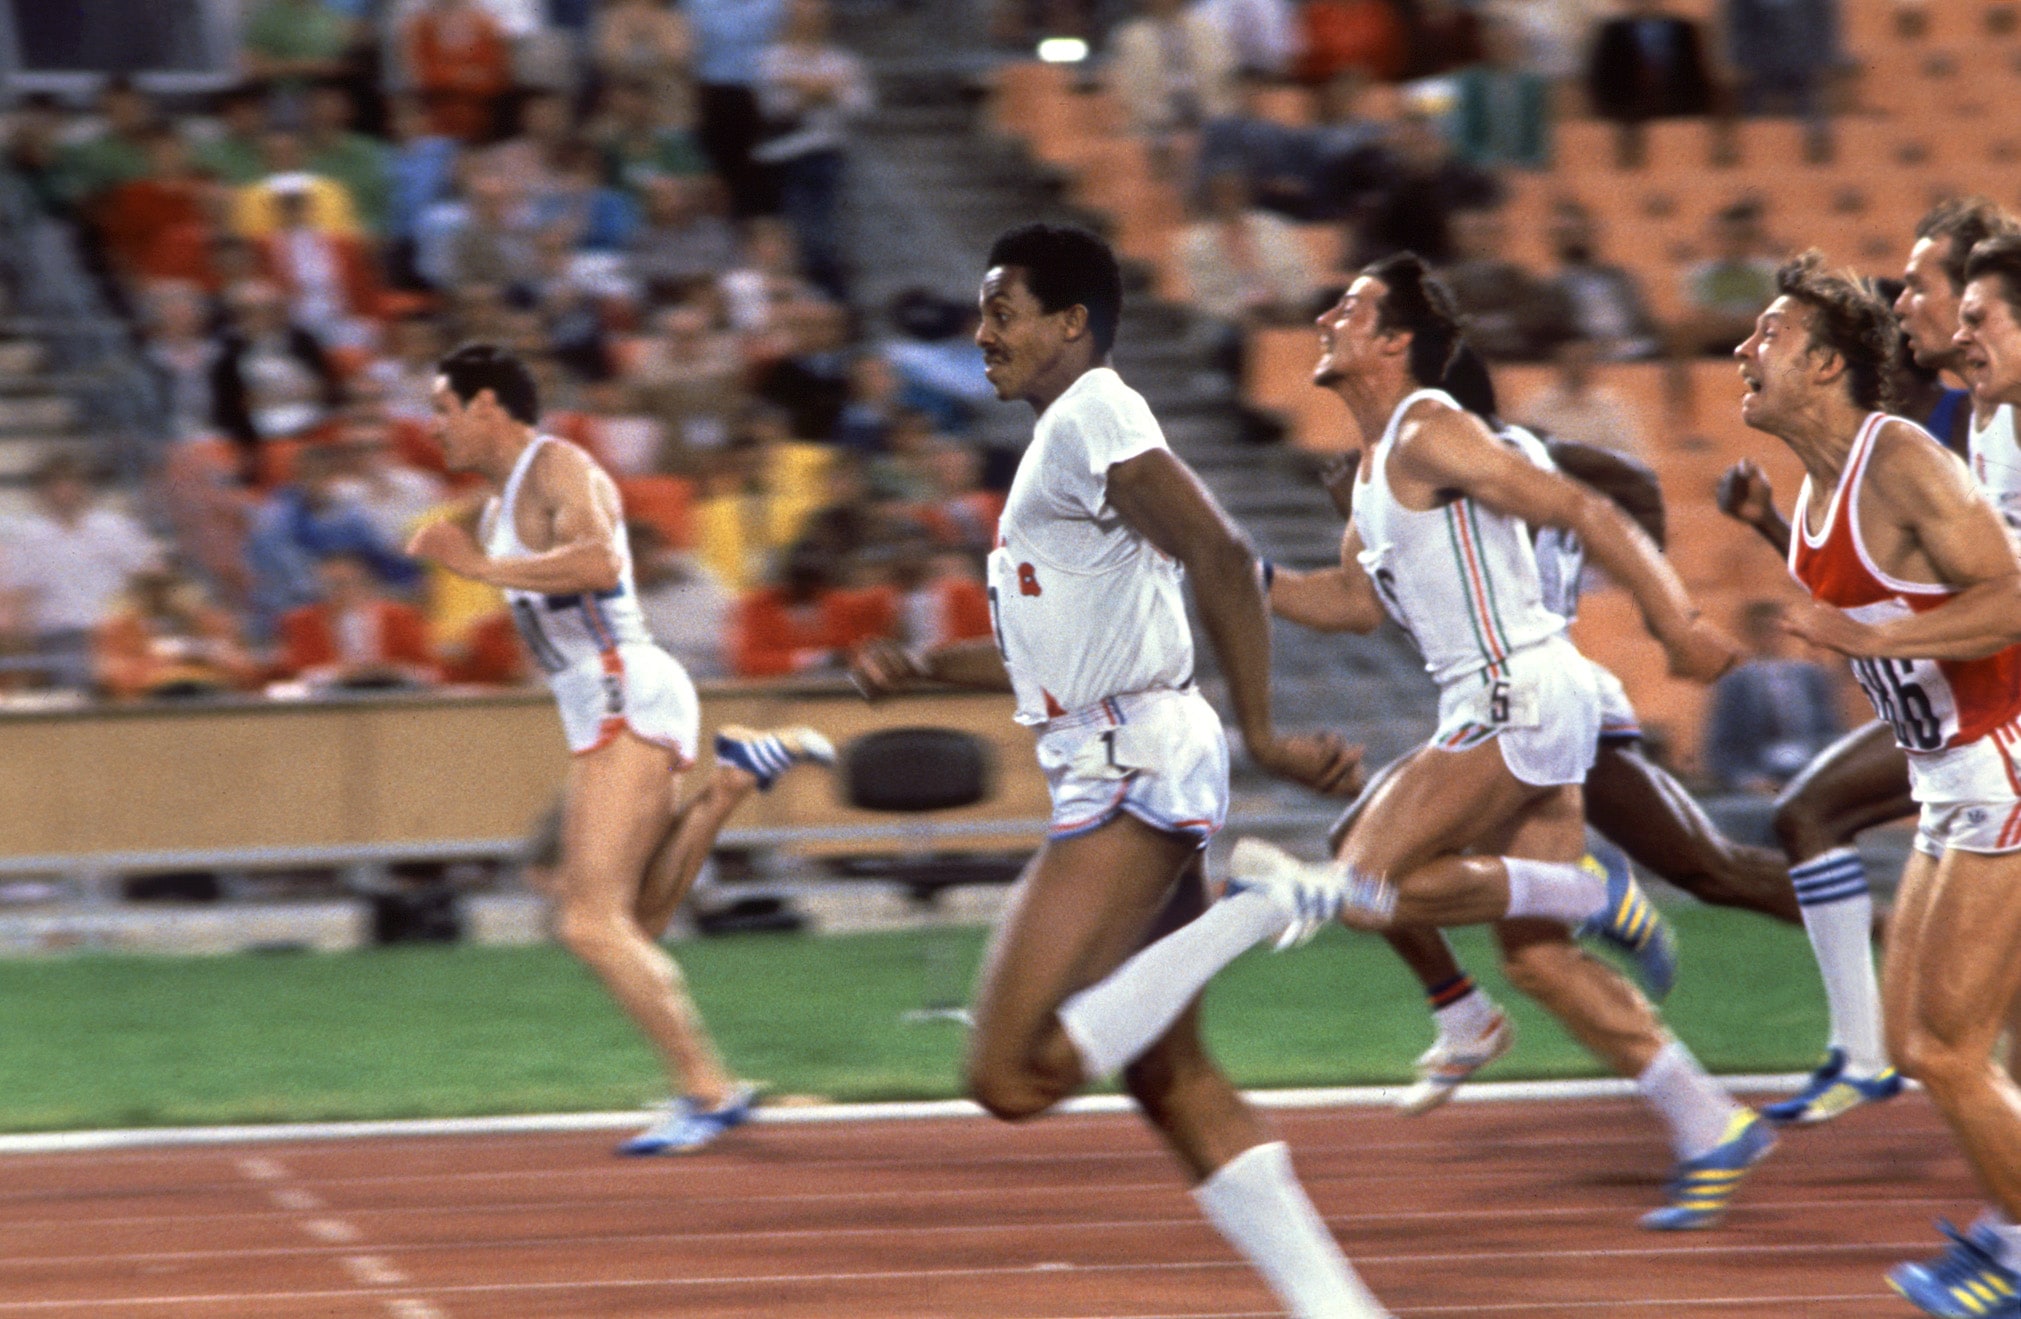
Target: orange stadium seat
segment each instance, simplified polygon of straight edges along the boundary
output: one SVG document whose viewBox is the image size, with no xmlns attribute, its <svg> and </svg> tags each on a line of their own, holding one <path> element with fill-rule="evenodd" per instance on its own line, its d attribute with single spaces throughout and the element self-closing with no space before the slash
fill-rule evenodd
<svg viewBox="0 0 2021 1319">
<path fill-rule="evenodd" d="M 693 510 L 695 488 L 693 483 L 681 478 L 659 475 L 620 477 L 617 483 L 626 515 L 629 519 L 654 527 L 670 547 L 684 549 L 692 547 L 695 537 Z"/>
</svg>

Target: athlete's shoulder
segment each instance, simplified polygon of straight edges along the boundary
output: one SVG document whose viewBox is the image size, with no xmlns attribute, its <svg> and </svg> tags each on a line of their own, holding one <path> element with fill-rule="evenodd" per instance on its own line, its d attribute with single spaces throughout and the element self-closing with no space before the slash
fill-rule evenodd
<svg viewBox="0 0 2021 1319">
<path fill-rule="evenodd" d="M 1963 469 L 1962 460 L 1924 427 L 1910 419 L 1887 414 L 1878 422 L 1873 441 L 1873 465 L 1878 468 L 1913 470 L 1927 469 L 1932 466 Z"/>
</svg>

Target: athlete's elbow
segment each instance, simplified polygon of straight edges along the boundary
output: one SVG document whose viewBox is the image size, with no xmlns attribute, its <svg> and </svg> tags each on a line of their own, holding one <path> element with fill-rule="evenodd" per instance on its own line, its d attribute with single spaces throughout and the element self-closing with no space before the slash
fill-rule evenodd
<svg viewBox="0 0 2021 1319">
<path fill-rule="evenodd" d="M 621 558 L 614 548 L 600 546 L 596 552 L 585 564 L 586 588 L 596 592 L 615 591 L 622 583 L 623 566 Z"/>
</svg>

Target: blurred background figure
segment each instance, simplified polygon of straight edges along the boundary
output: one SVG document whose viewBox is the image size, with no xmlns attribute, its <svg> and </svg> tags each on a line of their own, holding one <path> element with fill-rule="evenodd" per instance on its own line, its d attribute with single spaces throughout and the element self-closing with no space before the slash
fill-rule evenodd
<svg viewBox="0 0 2021 1319">
<path fill-rule="evenodd" d="M 280 621 L 280 646 L 276 669 L 280 676 L 300 681 L 313 690 L 367 690 L 410 689 L 434 685 L 441 673 L 429 646 L 425 619 L 412 605 L 386 597 L 371 563 L 356 553 L 338 552 L 326 555 L 318 563 L 322 598 L 288 612 Z"/>
<path fill-rule="evenodd" d="M 1643 126 L 1653 119 L 1705 116 L 1713 111 L 1715 93 L 1698 22 L 1666 11 L 1661 0 L 1626 0 L 1622 14 L 1601 24 L 1593 40 L 1586 75 L 1587 94 L 1595 113 L 1618 124 L 1617 157 L 1623 165 L 1639 165 L 1646 154 Z"/>
<path fill-rule="evenodd" d="M 1706 740 L 1708 766 L 1722 788 L 1772 795 L 1843 730 L 1830 677 L 1819 663 L 1790 655 L 1793 643 L 1783 627 L 1783 605 L 1773 600 L 1753 600 L 1742 610 L 1741 633 L 1752 655 L 1715 684 Z"/>
<path fill-rule="evenodd" d="M 199 586 L 172 566 L 157 564 L 134 574 L 124 591 L 113 598 L 93 634 L 92 671 L 98 686 L 113 699 L 169 699 L 253 691 L 261 678 L 261 668 L 243 642 L 232 614 L 210 603 Z"/>
</svg>

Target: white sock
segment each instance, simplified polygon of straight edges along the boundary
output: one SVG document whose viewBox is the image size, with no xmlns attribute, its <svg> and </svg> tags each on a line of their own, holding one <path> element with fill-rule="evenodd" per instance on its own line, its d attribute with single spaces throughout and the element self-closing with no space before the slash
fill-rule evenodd
<svg viewBox="0 0 2021 1319">
<path fill-rule="evenodd" d="M 1388 1319 L 1388 1314 L 1355 1273 L 1298 1182 L 1285 1143 L 1273 1142 L 1252 1147 L 1230 1160 L 1194 1189 L 1193 1195 L 1202 1212 L 1232 1246 L 1260 1272 L 1280 1301 L 1299 1319 Z"/>
<path fill-rule="evenodd" d="M 1851 847 L 1837 848 L 1791 869 L 1791 878 L 1825 989 L 1830 1019 L 1830 1044 L 1845 1050 L 1851 1074 L 1870 1077 L 1888 1066 L 1881 1034 L 1879 992 L 1871 949 L 1872 898 L 1859 853 Z"/>
<path fill-rule="evenodd" d="M 1576 927 L 1606 906 L 1606 879 L 1574 863 L 1551 862 L 1501 857 L 1507 873 L 1510 895 L 1508 919 L 1541 918 Z"/>
<path fill-rule="evenodd" d="M 1699 1158 L 1721 1143 L 1739 1106 L 1702 1068 L 1682 1043 L 1673 1039 L 1664 1046 L 1637 1080 L 1638 1089 L 1667 1125 L 1674 1152 L 1681 1162 Z"/>
<path fill-rule="evenodd" d="M 1468 987 L 1463 996 L 1443 1007 L 1434 1008 L 1433 1013 L 1441 1037 L 1456 1040 L 1475 1040 L 1486 1034 L 1501 1013 L 1494 1000 L 1472 983 L 1471 978 L 1462 976 L 1461 982 Z"/>
<path fill-rule="evenodd" d="M 1982 1226 L 1989 1228 L 2001 1243 L 1998 1253 L 1998 1262 L 2010 1269 L 2021 1271 L 2021 1226 L 2017 1226 L 1996 1209 L 1989 1207 L 1974 1224 L 1974 1228 Z"/>
<path fill-rule="evenodd" d="M 1261 892 L 1248 889 L 1212 904 L 1202 915 L 1133 956 L 1102 981 L 1068 998 L 1058 1011 L 1059 1021 L 1081 1060 L 1084 1081 L 1104 1079 L 1128 1064 L 1162 1036 L 1189 1002 L 1220 969 L 1260 941 L 1278 936 L 1287 926 L 1288 918 Z"/>
</svg>

